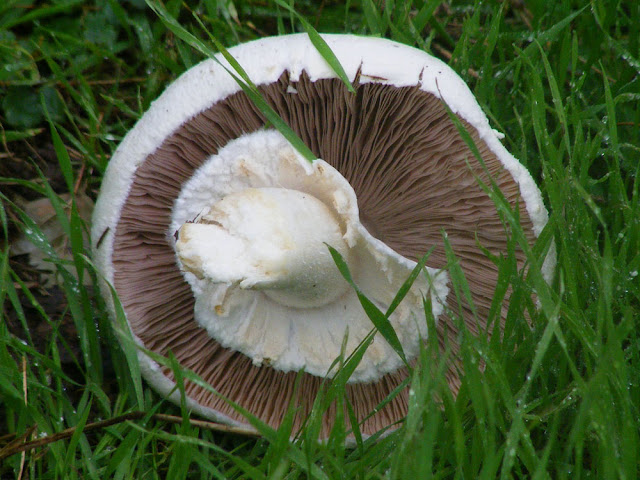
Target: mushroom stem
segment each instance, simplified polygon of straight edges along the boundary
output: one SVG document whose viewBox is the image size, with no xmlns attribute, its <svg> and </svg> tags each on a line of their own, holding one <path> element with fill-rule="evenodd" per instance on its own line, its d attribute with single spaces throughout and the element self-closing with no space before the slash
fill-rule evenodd
<svg viewBox="0 0 640 480">
<path fill-rule="evenodd" d="M 347 259 L 349 255 L 349 249 L 343 237 L 343 225 L 339 218 L 321 201 L 309 194 L 284 188 L 248 188 L 226 196 L 193 222 L 182 225 L 178 232 L 176 252 L 184 270 L 215 284 L 237 285 L 243 289 L 260 290 L 277 302 L 290 307 L 309 308 L 322 306 L 344 294 L 348 286 L 341 276 L 327 248 L 327 244 L 337 249 Z"/>
</svg>

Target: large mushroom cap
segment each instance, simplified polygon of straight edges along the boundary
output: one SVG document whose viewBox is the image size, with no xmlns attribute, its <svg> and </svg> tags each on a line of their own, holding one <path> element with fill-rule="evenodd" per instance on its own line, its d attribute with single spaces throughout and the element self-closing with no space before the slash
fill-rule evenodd
<svg viewBox="0 0 640 480">
<path fill-rule="evenodd" d="M 548 219 L 540 193 L 526 169 L 505 150 L 466 85 L 447 65 L 423 52 L 391 41 L 343 35 L 323 35 L 357 89 L 352 95 L 304 34 L 253 41 L 229 50 L 256 84 L 269 105 L 285 120 L 320 160 L 308 165 L 280 134 L 265 126 L 265 119 L 226 70 L 213 60 L 204 61 L 181 76 L 165 91 L 122 142 L 108 166 L 93 218 L 92 237 L 96 265 L 118 294 L 133 335 L 142 346 L 163 356 L 172 351 L 181 365 L 194 371 L 220 393 L 271 425 L 278 425 L 294 395 L 301 408 L 298 423 L 303 420 L 347 333 L 349 350 L 372 328 L 327 255 L 325 242 L 344 254 L 359 286 L 384 310 L 417 260 L 435 245 L 428 267 L 391 320 L 408 357 L 414 356 L 427 333 L 420 299 L 430 294 L 440 342 L 456 349 L 457 333 L 446 311 L 461 312 L 471 332 L 478 327 L 468 304 L 457 305 L 447 286 L 446 262 L 441 233 L 444 229 L 467 277 L 480 323 L 486 320 L 498 276 L 497 267 L 477 245 L 495 254 L 507 252 L 507 238 L 493 202 L 481 188 L 475 175 L 486 182 L 490 175 L 519 214 L 526 235 L 532 243 Z M 371 418 L 363 419 L 405 379 L 408 372 L 391 347 L 378 335 L 346 391 L 365 436 L 398 422 L 406 415 L 408 391 L 403 391 Z M 220 397 L 189 382 L 185 386 L 190 408 L 214 420 L 246 425 L 246 420 Z M 161 394 L 168 395 L 176 386 L 171 373 L 140 352 L 142 374 Z M 469 132 L 483 157 L 483 169 L 450 119 L 445 103 Z M 448 376 L 452 389 L 457 392 L 459 371 L 452 365 Z M 542 273 L 549 279 L 554 262 L 549 258 Z M 325 435 L 332 423 L 332 411 L 325 415 Z M 521 268 L 526 261 L 522 252 L 515 252 Z M 297 370 L 304 370 L 295 393 Z"/>
</svg>

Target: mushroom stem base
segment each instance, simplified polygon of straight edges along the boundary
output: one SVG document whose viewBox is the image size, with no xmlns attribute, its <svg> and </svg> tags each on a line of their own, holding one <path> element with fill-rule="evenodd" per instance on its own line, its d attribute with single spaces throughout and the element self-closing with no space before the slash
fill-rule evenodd
<svg viewBox="0 0 640 480">
<path fill-rule="evenodd" d="M 349 250 L 343 236 L 341 221 L 325 204 L 310 194 L 283 188 L 249 188 L 225 197 L 192 223 L 186 223 L 179 229 L 176 250 L 183 269 L 212 283 L 237 285 L 242 289 L 260 290 L 277 302 L 290 307 L 309 308 L 322 306 L 338 298 L 349 288 L 342 278 L 326 246 L 332 246 L 348 257 Z M 226 310 L 222 304 L 217 310 Z"/>
</svg>

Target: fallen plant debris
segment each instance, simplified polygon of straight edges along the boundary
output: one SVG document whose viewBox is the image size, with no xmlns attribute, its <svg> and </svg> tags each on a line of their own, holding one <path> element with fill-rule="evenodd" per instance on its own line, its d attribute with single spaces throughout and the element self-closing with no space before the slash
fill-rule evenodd
<svg viewBox="0 0 640 480">
<path fill-rule="evenodd" d="M 20 206 L 24 211 L 36 224 L 54 250 L 57 258 L 62 264 L 67 264 L 66 270 L 70 273 L 75 275 L 75 269 L 72 265 L 73 257 L 69 238 L 66 234 L 57 216 L 57 212 L 50 199 L 45 196 L 32 201 L 22 202 Z M 43 250 L 37 247 L 24 231 L 11 243 L 10 256 L 28 255 L 28 263 L 40 272 L 40 285 L 46 288 L 50 288 L 59 282 L 59 277 L 54 263 Z M 69 193 L 58 196 L 63 209 L 68 218 L 71 213 L 73 200 L 75 203 L 78 214 L 83 223 L 89 227 L 94 202 L 85 193 L 80 193 L 72 197 Z M 91 279 L 87 274 L 84 278 L 84 285 L 90 285 Z M 85 237 L 85 249 L 89 248 L 89 243 Z"/>
<path fill-rule="evenodd" d="M 71 427 L 56 433 L 30 440 L 37 432 L 37 425 L 32 425 L 22 434 L 9 434 L 0 436 L 0 461 L 18 453 L 30 451 L 73 436 L 77 431 L 78 427 Z M 109 419 L 86 424 L 82 429 L 84 433 L 101 430 L 111 426 L 125 422 L 133 422 L 138 420 L 155 421 L 178 425 L 183 424 L 185 419 L 178 416 L 163 414 L 151 414 L 140 411 L 134 411 Z M 252 428 L 231 426 L 209 421 L 190 419 L 188 421 L 190 426 L 208 430 L 252 437 L 259 437 L 258 432 Z"/>
</svg>

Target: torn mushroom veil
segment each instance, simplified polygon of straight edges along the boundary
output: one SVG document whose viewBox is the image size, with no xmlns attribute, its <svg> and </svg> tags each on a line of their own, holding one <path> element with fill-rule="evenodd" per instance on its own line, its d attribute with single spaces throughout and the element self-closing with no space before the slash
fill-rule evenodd
<svg viewBox="0 0 640 480">
<path fill-rule="evenodd" d="M 332 246 L 343 256 L 360 290 L 384 312 L 420 258 L 433 246 L 435 250 L 403 302 L 389 318 L 408 359 L 414 359 L 427 335 L 437 334 L 442 344 L 456 341 L 454 328 L 446 329 L 448 309 L 460 308 L 473 329 L 469 305 L 458 305 L 450 297 L 441 233 L 445 230 L 471 285 L 480 318 L 487 315 L 498 271 L 479 249 L 476 242 L 495 254 L 506 251 L 506 237 L 492 202 L 479 186 L 476 176 L 490 175 L 520 214 L 527 238 L 533 242 L 548 219 L 539 191 L 526 169 L 505 150 L 465 83 L 446 65 L 423 52 L 387 40 L 341 35 L 324 36 L 357 89 L 352 95 L 303 34 L 257 40 L 229 49 L 274 109 L 319 158 L 310 164 L 278 132 L 265 125 L 265 119 L 223 67 L 209 59 L 186 72 L 161 95 L 118 147 L 107 169 L 93 219 L 92 233 L 95 262 L 104 278 L 103 293 L 109 298 L 108 282 L 117 292 L 133 336 L 140 345 L 163 356 L 172 351 L 180 363 L 206 380 L 220 396 L 189 382 L 185 387 L 190 408 L 212 419 L 235 424 L 247 423 L 222 397 L 229 398 L 269 424 L 278 425 L 292 398 L 302 407 L 298 425 L 338 356 L 351 353 L 373 327 L 354 292 L 339 273 L 326 245 Z M 406 378 L 407 370 L 399 356 L 381 335 L 377 335 L 350 379 L 346 393 L 361 421 Z M 401 392 L 382 410 L 362 423 L 362 432 L 369 435 L 402 419 L 407 409 L 406 392 Z M 161 393 L 177 400 L 173 375 L 140 350 L 139 359 L 144 377 Z M 484 167 L 479 169 L 443 103 L 462 121 L 482 154 Z M 439 332 L 427 332 L 423 299 L 428 297 Z M 549 280 L 554 260 L 548 255 L 542 272 Z M 452 367 L 449 380 L 455 390 L 458 372 Z M 329 430 L 334 412 L 325 414 L 325 431 Z M 298 371 L 303 371 L 297 390 L 294 386 Z M 518 263 L 524 266 L 525 256 L 519 251 Z"/>
</svg>

